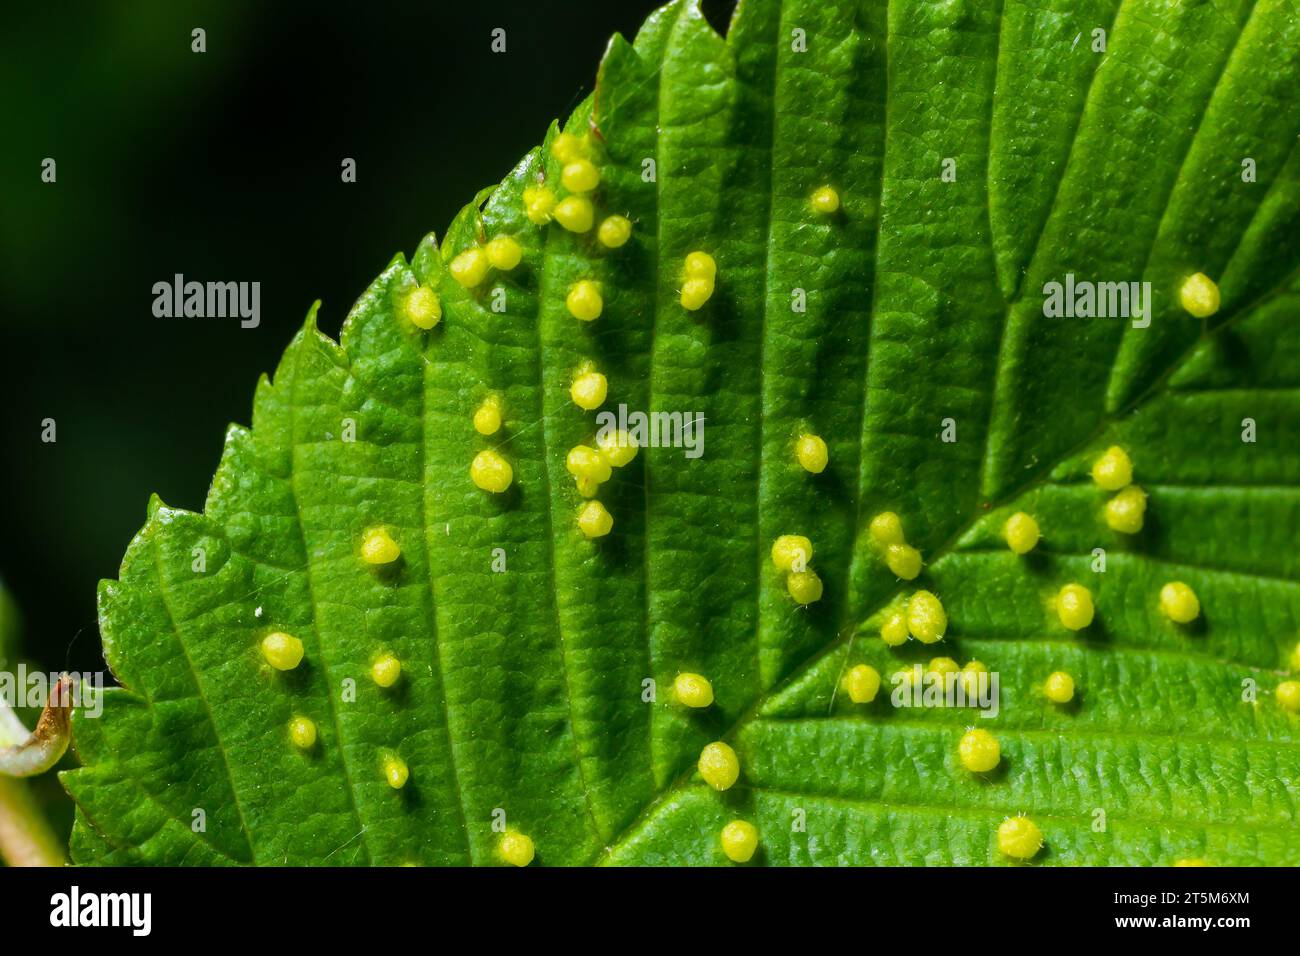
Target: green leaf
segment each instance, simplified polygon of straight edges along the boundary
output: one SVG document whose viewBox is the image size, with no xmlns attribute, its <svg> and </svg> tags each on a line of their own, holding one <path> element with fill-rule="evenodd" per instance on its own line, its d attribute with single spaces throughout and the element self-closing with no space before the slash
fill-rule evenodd
<svg viewBox="0 0 1300 956">
<path fill-rule="evenodd" d="M 1039 864 L 1297 863 L 1298 723 L 1272 697 L 1300 632 L 1300 293 L 1299 22 L 1287 0 L 1161 3 L 1154 0 L 744 1 L 723 40 L 688 1 L 652 15 L 633 44 L 613 38 L 593 95 L 565 127 L 599 143 L 598 212 L 629 215 L 634 239 L 618 251 L 523 216 L 522 190 L 561 173 L 546 142 L 410 259 L 396 258 L 352 309 L 337 345 L 317 331 L 314 309 L 273 377 L 258 384 L 251 429 L 232 427 L 202 516 L 150 503 L 148 521 L 100 598 L 105 655 L 121 682 L 102 719 L 77 721 L 81 768 L 63 778 L 81 807 L 72 850 L 82 863 L 496 863 L 499 816 L 534 839 L 539 863 L 725 863 L 717 831 L 736 816 L 759 826 L 762 863 L 997 863 L 996 828 L 1005 815 L 1028 812 L 1045 834 Z M 574 370 L 590 359 L 610 378 L 609 408 L 704 414 L 704 454 L 649 447 L 600 490 L 614 533 L 585 540 L 564 456 L 597 427 L 567 396 Z M 847 666 L 868 661 L 884 675 L 935 655 L 981 660 L 1001 676 L 1000 713 L 853 704 L 836 689 Z M 1151 323 L 1044 317 L 1043 287 L 1070 274 L 1087 281 L 1151 282 Z M 1144 531 L 1130 538 L 1107 529 L 1089 465 L 1111 443 L 1128 448 L 1150 500 Z M 951 623 L 943 644 L 890 650 L 875 636 L 883 613 L 919 586 L 940 595 Z M 523 264 L 466 292 L 445 271 L 455 254 L 502 232 L 520 238 Z M 823 599 L 796 607 L 767 554 L 780 533 L 810 536 Z M 869 544 L 866 522 L 890 508 L 928 563 L 917 582 L 899 582 Z M 683 257 L 698 248 L 718 261 L 716 294 L 695 314 L 679 305 Z M 701 746 L 718 738 L 736 746 L 742 781 L 718 795 L 694 771 Z M 984 778 L 961 769 L 956 743 L 973 722 L 998 735 L 1004 761 Z M 1078 635 L 1058 623 L 1050 599 L 1068 581 L 1094 592 L 1097 621 Z M 1218 280 L 1223 306 L 1210 320 L 1191 319 L 1178 303 L 1182 280 L 1198 270 Z M 1175 626 L 1157 611 L 1159 587 L 1174 579 L 1194 587 L 1204 611 L 1193 626 Z M 514 466 L 512 489 L 493 497 L 469 482 L 469 461 L 493 446 Z M 403 319 L 400 303 L 419 282 L 437 288 L 445 317 L 427 334 Z M 287 674 L 270 670 L 257 648 L 271 629 L 301 637 L 306 660 Z M 1040 548 L 1019 559 L 1000 540 L 1004 518 L 1023 508 L 1043 526 Z M 378 574 L 358 557 L 362 534 L 382 524 L 402 547 L 400 563 Z M 709 676 L 716 703 L 691 713 L 672 703 L 672 680 L 682 670 Z M 594 324 L 569 316 L 564 295 L 584 277 L 602 283 L 606 311 Z M 805 430 L 826 438 L 831 466 L 812 476 L 795 464 L 793 442 Z M 505 429 L 484 439 L 470 417 L 489 392 L 504 396 Z M 1040 685 L 1056 669 L 1072 672 L 1080 692 L 1069 708 L 1047 703 Z M 402 682 L 382 691 L 367 676 L 378 653 L 403 661 Z M 315 749 L 297 752 L 285 728 L 300 713 L 320 728 Z M 811 211 L 810 193 L 830 182 L 844 201 L 833 217 Z M 411 769 L 405 788 L 391 789 L 381 769 L 393 753 Z"/>
</svg>

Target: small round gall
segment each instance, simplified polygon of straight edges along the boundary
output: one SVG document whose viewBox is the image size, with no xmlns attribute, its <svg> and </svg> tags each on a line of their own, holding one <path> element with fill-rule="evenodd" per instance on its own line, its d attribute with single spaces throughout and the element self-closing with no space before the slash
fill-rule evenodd
<svg viewBox="0 0 1300 956">
<path fill-rule="evenodd" d="M 632 233 L 632 222 L 622 215 L 611 215 L 602 220 L 598 228 L 597 235 L 598 241 L 607 248 L 614 249 L 620 248 L 628 242 Z"/>
<path fill-rule="evenodd" d="M 1072 583 L 1062 587 L 1057 596 L 1056 609 L 1060 621 L 1068 630 L 1077 631 L 1086 628 L 1092 623 L 1094 615 L 1094 606 L 1091 592 L 1084 586 Z"/>
<path fill-rule="evenodd" d="M 917 549 L 905 544 L 889 544 L 885 550 L 885 561 L 891 572 L 900 579 L 912 581 L 920 574 L 923 564 L 921 554 Z"/>
<path fill-rule="evenodd" d="M 598 284 L 591 280 L 584 279 L 579 281 L 572 286 L 566 297 L 566 305 L 571 315 L 582 321 L 593 321 L 601 316 L 603 309 L 603 299 Z"/>
<path fill-rule="evenodd" d="M 535 854 L 535 847 L 532 839 L 526 835 L 513 831 L 507 831 L 501 838 L 498 848 L 500 856 L 506 863 L 518 867 L 526 867 L 533 861 Z"/>
<path fill-rule="evenodd" d="M 385 759 L 383 766 L 383 774 L 386 781 L 392 789 L 399 790 L 403 788 L 409 779 L 409 769 L 406 763 L 399 757 L 395 755 L 391 755 Z"/>
<path fill-rule="evenodd" d="M 555 195 L 549 188 L 542 186 L 534 186 L 523 189 L 523 201 L 525 213 L 529 220 L 536 225 L 545 225 L 551 221 L 557 202 Z"/>
<path fill-rule="evenodd" d="M 684 706 L 691 708 L 702 708 L 710 706 L 714 700 L 713 689 L 708 679 L 698 674 L 686 672 L 677 675 L 674 681 L 674 694 L 677 701 Z"/>
<path fill-rule="evenodd" d="M 780 535 L 771 547 L 771 557 L 773 565 L 778 571 L 787 572 L 805 569 L 811 562 L 813 554 L 813 547 L 810 539 L 801 535 Z"/>
<path fill-rule="evenodd" d="M 483 401 L 475 412 L 473 418 L 473 424 L 476 432 L 487 437 L 496 433 L 502 426 L 501 403 L 495 396 L 490 396 Z"/>
<path fill-rule="evenodd" d="M 400 661 L 394 656 L 390 654 L 386 654 L 375 660 L 371 667 L 370 675 L 375 684 L 382 688 L 391 688 L 400 678 L 402 669 Z"/>
<path fill-rule="evenodd" d="M 453 259 L 448 267 L 449 272 L 459 285 L 467 289 L 475 288 L 481 284 L 487 276 L 490 266 L 487 255 L 482 248 L 474 247 L 462 252 Z"/>
<path fill-rule="evenodd" d="M 994 769 L 1000 761 L 1000 744 L 992 734 L 982 729 L 969 729 L 959 742 L 959 756 L 962 764 L 967 770 L 977 773 L 985 773 Z"/>
<path fill-rule="evenodd" d="M 577 522 L 580 529 L 587 538 L 592 539 L 606 536 L 611 532 L 613 525 L 613 518 L 603 504 L 596 500 L 589 500 L 580 509 Z"/>
<path fill-rule="evenodd" d="M 600 182 L 600 171 L 589 159 L 577 158 L 565 164 L 561 174 L 561 182 L 564 188 L 572 193 L 586 193 L 596 189 Z"/>
<path fill-rule="evenodd" d="M 812 207 L 816 212 L 826 215 L 832 214 L 838 211 L 840 207 L 840 198 L 838 192 L 832 187 L 828 185 L 819 188 L 813 193 L 810 200 Z"/>
<path fill-rule="evenodd" d="M 1160 592 L 1159 603 L 1161 612 L 1172 621 L 1179 624 L 1187 624 L 1199 617 L 1200 609 L 1199 599 L 1191 587 L 1180 581 L 1165 583 Z"/>
<path fill-rule="evenodd" d="M 717 791 L 725 791 L 735 784 L 739 776 L 739 760 L 734 750 L 725 742 L 718 741 L 707 744 L 702 750 L 698 762 L 698 769 L 705 782 Z"/>
<path fill-rule="evenodd" d="M 869 524 L 869 533 L 871 538 L 878 546 L 885 547 L 892 544 L 905 544 L 905 537 L 899 516 L 891 511 L 885 511 L 872 518 Z"/>
<path fill-rule="evenodd" d="M 824 471 L 828 463 L 828 449 L 826 443 L 820 436 L 809 433 L 803 433 L 798 439 L 795 446 L 795 455 L 800 466 L 806 471 L 813 474 L 819 474 Z"/>
<path fill-rule="evenodd" d="M 431 288 L 421 285 L 412 290 L 403 301 L 403 313 L 408 321 L 422 330 L 429 330 L 436 326 L 442 317 L 442 310 L 439 298 Z"/>
<path fill-rule="evenodd" d="M 365 532 L 361 546 L 361 554 L 366 563 L 373 565 L 384 565 L 389 564 L 397 560 L 401 554 L 400 548 L 385 528 L 379 527 Z"/>
<path fill-rule="evenodd" d="M 603 430 L 598 434 L 596 441 L 599 452 L 612 467 L 622 467 L 634 460 L 638 452 L 638 446 L 632 436 L 626 431 L 621 429 L 609 431 Z"/>
<path fill-rule="evenodd" d="M 1017 512 L 1008 518 L 1003 529 L 1004 537 L 1011 551 L 1018 555 L 1023 555 L 1034 549 L 1039 542 L 1040 530 L 1037 521 L 1031 516 L 1024 512 Z"/>
<path fill-rule="evenodd" d="M 1179 302 L 1188 313 L 1197 318 L 1206 318 L 1216 313 L 1220 306 L 1220 292 L 1216 283 L 1203 273 L 1198 272 L 1185 279 L 1179 289 Z"/>
<path fill-rule="evenodd" d="M 304 716 L 296 716 L 289 722 L 289 733 L 290 739 L 294 746 L 303 751 L 312 749 L 315 745 L 318 737 L 317 726 L 311 719 Z"/>
<path fill-rule="evenodd" d="M 513 480 L 513 471 L 508 461 L 497 452 L 489 449 L 478 453 L 471 464 L 470 473 L 471 479 L 476 486 L 482 490 L 495 494 L 503 493 L 509 488 Z"/>
<path fill-rule="evenodd" d="M 609 480 L 612 474 L 611 465 L 599 451 L 584 445 L 578 445 L 571 449 L 566 457 L 566 469 L 577 478 L 585 478 L 600 484 Z"/>
<path fill-rule="evenodd" d="M 299 638 L 282 632 L 274 632 L 265 636 L 261 642 L 261 651 L 267 663 L 277 670 L 286 671 L 295 669 L 304 658 L 304 644 Z"/>
<path fill-rule="evenodd" d="M 586 233 L 591 229 L 594 223 L 594 210 L 591 200 L 585 196 L 571 195 L 557 203 L 553 209 L 552 216 L 562 227 L 571 232 L 578 233 Z"/>
<path fill-rule="evenodd" d="M 1054 703 L 1063 704 L 1070 702 L 1074 698 L 1075 688 L 1074 681 L 1070 674 L 1063 671 L 1056 671 L 1049 675 L 1045 682 L 1043 690 L 1045 696 Z"/>
<path fill-rule="evenodd" d="M 892 611 L 886 615 L 881 625 L 880 634 L 882 640 L 887 646 L 896 647 L 905 643 L 909 636 L 909 632 L 906 615 L 901 611 Z"/>
<path fill-rule="evenodd" d="M 1094 463 L 1091 470 L 1092 479 L 1101 489 L 1109 491 L 1118 491 L 1132 482 L 1133 470 L 1131 459 L 1125 450 L 1116 444 L 1107 449 Z"/>
<path fill-rule="evenodd" d="M 791 573 L 787 578 L 787 590 L 791 597 L 801 605 L 807 605 L 819 601 L 823 594 L 823 584 L 819 576 L 813 570 L 805 570 Z"/>
<path fill-rule="evenodd" d="M 853 667 L 844 675 L 843 686 L 851 701 L 857 704 L 864 704 L 872 702 L 876 697 L 881 685 L 881 677 L 878 671 L 869 665 L 861 664 Z"/>
<path fill-rule="evenodd" d="M 596 371 L 586 371 L 576 376 L 570 387 L 570 396 L 575 405 L 589 411 L 597 409 L 605 402 L 608 392 L 608 382 L 605 375 Z"/>
<path fill-rule="evenodd" d="M 1104 513 L 1107 525 L 1114 531 L 1124 534 L 1136 534 L 1142 530 L 1147 503 L 1147 496 L 1143 489 L 1136 485 L 1130 485 L 1120 491 L 1107 502 Z"/>
<path fill-rule="evenodd" d="M 997 843 L 999 851 L 1005 856 L 1019 860 L 1030 860 L 1038 853 L 1043 844 L 1042 832 L 1032 820 L 1024 816 L 1008 817 L 999 825 L 997 833 Z"/>
<path fill-rule="evenodd" d="M 912 637 L 925 644 L 935 643 L 943 638 L 946 631 L 947 619 L 945 611 L 939 598 L 929 591 L 919 590 L 912 595 L 908 602 L 907 611 L 907 619 L 908 629 Z"/>
<path fill-rule="evenodd" d="M 522 249 L 519 243 L 512 237 L 505 234 L 494 238 L 488 242 L 485 248 L 485 253 L 489 263 L 495 269 L 507 272 L 512 270 L 518 266 L 522 258 Z"/>
<path fill-rule="evenodd" d="M 724 826 L 720 835 L 720 841 L 723 852 L 729 860 L 738 863 L 748 862 L 756 851 L 758 843 L 758 833 L 753 824 L 743 820 L 733 820 Z"/>
</svg>

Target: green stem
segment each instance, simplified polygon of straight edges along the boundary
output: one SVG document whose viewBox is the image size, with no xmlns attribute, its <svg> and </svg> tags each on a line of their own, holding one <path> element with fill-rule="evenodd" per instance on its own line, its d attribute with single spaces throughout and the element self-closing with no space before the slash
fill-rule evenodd
<svg viewBox="0 0 1300 956">
<path fill-rule="evenodd" d="M 40 811 L 25 781 L 0 776 L 0 856 L 8 866 L 63 866 L 67 862 L 62 845 Z"/>
</svg>

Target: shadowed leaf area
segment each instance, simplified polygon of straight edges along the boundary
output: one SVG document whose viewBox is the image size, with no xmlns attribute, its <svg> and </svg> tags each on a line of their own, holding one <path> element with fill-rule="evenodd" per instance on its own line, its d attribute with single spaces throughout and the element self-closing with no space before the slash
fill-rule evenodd
<svg viewBox="0 0 1300 956">
<path fill-rule="evenodd" d="M 1289 0 L 948 0 L 744 0 L 723 39 L 688 1 L 655 13 L 633 42 L 611 41 L 592 98 L 513 170 L 410 258 L 397 257 L 355 304 L 335 345 L 310 317 L 254 400 L 251 428 L 232 426 L 202 515 L 156 502 L 99 604 L 105 655 L 120 682 L 101 719 L 75 722 L 82 767 L 62 777 L 80 807 L 71 849 L 81 863 L 501 864 L 501 826 L 532 838 L 536 864 L 728 864 L 719 833 L 733 819 L 757 826 L 756 864 L 1003 864 L 998 825 L 1024 812 L 1043 833 L 1033 864 L 1296 864 L 1300 721 L 1274 696 L 1300 635 L 1300 241 L 1300 22 Z M 613 531 L 589 539 L 577 521 L 585 500 L 565 463 L 571 447 L 596 444 L 597 413 L 575 405 L 569 385 L 589 363 L 609 380 L 602 410 L 703 415 L 703 448 L 647 447 L 596 489 Z M 893 707 L 891 675 L 936 657 L 982 662 L 1001 682 L 995 718 L 964 707 Z M 632 238 L 618 249 L 544 218 L 546 194 L 568 199 L 559 154 L 595 164 L 594 221 L 626 215 Z M 1044 286 L 1075 282 L 1150 282 L 1145 320 L 1044 316 Z M 1112 444 L 1126 449 L 1148 504 L 1140 532 L 1112 531 L 1090 466 Z M 939 597 L 949 622 L 941 643 L 886 646 L 879 628 L 921 588 Z M 810 538 L 821 599 L 796 604 L 770 549 L 786 533 Z M 897 578 L 866 529 L 882 511 L 894 511 L 925 565 L 914 581 Z M 519 241 L 523 259 L 466 287 L 463 253 L 504 234 Z M 718 739 L 735 748 L 740 780 L 718 793 L 695 770 L 702 747 Z M 975 723 L 998 738 L 1001 762 L 991 773 L 965 769 L 957 745 Z M 697 311 L 683 308 L 687 255 L 697 250 L 716 260 L 712 293 Z M 1195 272 L 1217 281 L 1222 304 L 1208 319 L 1190 316 L 1179 293 Z M 470 462 L 490 448 L 512 467 L 511 485 L 499 495 L 475 486 Z M 1093 623 L 1069 631 L 1054 598 L 1070 582 L 1092 592 Z M 1200 616 L 1178 625 L 1159 609 L 1161 588 L 1174 580 L 1196 592 Z M 1017 510 L 1035 517 L 1042 539 L 1023 557 L 1007 548 L 1002 525 Z M 283 672 L 270 666 L 261 642 L 273 632 L 301 640 L 302 662 Z M 709 679 L 713 703 L 691 709 L 675 699 L 674 679 L 684 671 Z M 875 701 L 855 704 L 842 681 L 864 663 L 885 681 Z M 596 283 L 602 314 L 581 322 L 565 302 L 581 279 Z M 829 464 L 814 474 L 795 455 L 802 434 L 824 438 Z M 372 565 L 362 553 L 369 537 L 378 527 L 401 549 L 396 561 Z M 1075 698 L 1059 705 L 1043 694 L 1054 670 L 1073 676 Z M 480 435 L 473 415 L 495 396 L 502 428 Z M 442 320 L 426 331 L 429 314 L 421 286 L 437 293 Z M 301 716 L 316 730 L 311 746 L 289 725 Z M 830 185 L 840 207 L 811 201 Z"/>
</svg>

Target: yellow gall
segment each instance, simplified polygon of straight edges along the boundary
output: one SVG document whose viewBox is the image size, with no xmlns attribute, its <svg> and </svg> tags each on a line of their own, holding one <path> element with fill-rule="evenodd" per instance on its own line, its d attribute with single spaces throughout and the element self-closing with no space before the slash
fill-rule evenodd
<svg viewBox="0 0 1300 956">
<path fill-rule="evenodd" d="M 602 503 L 596 500 L 590 500 L 583 505 L 579 512 L 578 519 L 578 525 L 583 534 L 590 539 L 606 536 L 611 532 L 614 520 Z"/>
<path fill-rule="evenodd" d="M 934 643 L 942 639 L 946 631 L 947 619 L 945 611 L 939 598 L 929 591 L 919 590 L 912 595 L 908 602 L 907 611 L 907 619 L 908 629 L 913 638 L 926 644 Z"/>
<path fill-rule="evenodd" d="M 467 289 L 475 288 L 481 284 L 487 276 L 490 266 L 487 255 L 482 248 L 475 247 L 463 251 L 452 260 L 448 268 L 453 278 L 463 287 Z"/>
<path fill-rule="evenodd" d="M 1024 512 L 1017 512 L 1007 519 L 1003 531 L 1004 537 L 1011 551 L 1018 555 L 1024 555 L 1035 548 L 1040 538 L 1040 530 L 1037 521 L 1031 516 Z"/>
<path fill-rule="evenodd" d="M 685 672 L 677 675 L 674 682 L 674 694 L 677 701 L 684 706 L 692 708 L 702 708 L 710 706 L 714 700 L 714 695 L 712 687 L 708 679 L 698 674 Z"/>
<path fill-rule="evenodd" d="M 597 409 L 605 402 L 608 391 L 608 383 L 605 375 L 594 370 L 583 372 L 575 377 L 570 388 L 570 396 L 573 402 L 581 408 L 588 411 Z"/>
<path fill-rule="evenodd" d="M 699 278 L 689 278 L 683 283 L 680 300 L 683 307 L 689 311 L 696 311 L 702 308 L 711 297 L 714 291 L 714 280 Z"/>
<path fill-rule="evenodd" d="M 962 765 L 971 772 L 983 773 L 993 770 L 1000 762 L 1000 744 L 992 734 L 982 729 L 969 729 L 959 742 L 959 755 Z"/>
<path fill-rule="evenodd" d="M 901 611 L 894 611 L 887 614 L 882 623 L 880 633 L 882 641 L 887 645 L 893 647 L 900 646 L 908 640 L 909 632 L 906 615 Z"/>
<path fill-rule="evenodd" d="M 390 654 L 385 654 L 374 661 L 371 667 L 371 677 L 375 684 L 382 688 L 391 688 L 400 678 L 402 669 L 400 661 L 394 656 Z"/>
<path fill-rule="evenodd" d="M 840 207 L 840 198 L 838 192 L 832 187 L 828 185 L 819 188 L 813 193 L 810 200 L 812 207 L 816 212 L 824 214 L 832 214 L 838 211 Z"/>
<path fill-rule="evenodd" d="M 552 155 L 562 164 L 567 164 L 587 157 L 589 151 L 586 137 L 567 132 L 559 132 L 553 140 L 551 146 Z"/>
<path fill-rule="evenodd" d="M 828 449 L 826 443 L 820 436 L 809 433 L 804 433 L 798 438 L 795 448 L 796 459 L 801 467 L 806 471 L 813 474 L 819 474 L 825 470 L 828 462 Z"/>
<path fill-rule="evenodd" d="M 1124 449 L 1116 445 L 1108 448 L 1094 463 L 1091 470 L 1092 479 L 1101 489 L 1109 491 L 1117 491 L 1129 484 L 1133 477 L 1133 467 L 1130 457 Z"/>
<path fill-rule="evenodd" d="M 442 310 L 439 298 L 431 288 L 421 285 L 412 290 L 403 301 L 403 312 L 408 321 L 420 329 L 429 330 L 438 324 L 442 317 Z"/>
<path fill-rule="evenodd" d="M 601 315 L 603 310 L 603 298 L 598 284 L 591 280 L 584 279 L 579 281 L 572 286 L 566 298 L 566 305 L 570 313 L 576 318 L 583 321 L 593 321 Z"/>
<path fill-rule="evenodd" d="M 926 668 L 926 673 L 933 673 L 945 676 L 950 673 L 955 674 L 960 673 L 961 669 L 957 662 L 950 657 L 945 657 L 932 658 Z"/>
<path fill-rule="evenodd" d="M 962 668 L 961 679 L 967 700 L 978 699 L 981 680 L 980 674 L 988 674 L 988 668 L 984 663 L 978 660 L 971 660 Z"/>
<path fill-rule="evenodd" d="M 638 452 L 638 447 L 633 437 L 624 429 L 611 430 L 602 428 L 596 439 L 597 447 L 604 458 L 612 467 L 622 467 L 634 460 Z"/>
<path fill-rule="evenodd" d="M 886 547 L 885 556 L 886 563 L 893 574 L 904 580 L 913 580 L 921 573 L 923 563 L 920 551 L 906 544 L 891 544 Z"/>
<path fill-rule="evenodd" d="M 565 189 L 572 193 L 584 193 L 592 191 L 600 184 L 600 173 L 597 167 L 588 159 L 579 158 L 566 163 L 562 169 L 561 182 Z"/>
<path fill-rule="evenodd" d="M 512 830 L 503 834 L 498 847 L 499 854 L 506 863 L 518 867 L 526 867 L 533 861 L 535 854 L 535 848 L 533 840 L 528 836 Z"/>
<path fill-rule="evenodd" d="M 597 234 L 598 240 L 603 246 L 613 249 L 620 248 L 628 242 L 632 233 L 632 222 L 622 215 L 611 215 L 602 220 L 598 228 Z"/>
<path fill-rule="evenodd" d="M 1044 685 L 1044 694 L 1052 703 L 1063 704 L 1068 703 L 1073 699 L 1075 691 L 1075 684 L 1071 675 L 1063 671 L 1056 671 L 1049 675 Z"/>
<path fill-rule="evenodd" d="M 813 554 L 813 548 L 811 540 L 801 535 L 780 535 L 771 547 L 771 561 L 777 570 L 785 572 L 805 570 L 811 561 Z"/>
<path fill-rule="evenodd" d="M 734 750 L 725 742 L 718 741 L 707 744 L 702 750 L 698 762 L 698 769 L 705 782 L 717 791 L 725 791 L 735 784 L 739 776 L 739 760 Z"/>
<path fill-rule="evenodd" d="M 1275 694 L 1278 705 L 1288 712 L 1293 714 L 1300 713 L 1300 681 L 1288 680 L 1278 684 Z"/>
<path fill-rule="evenodd" d="M 471 463 L 470 473 L 471 479 L 476 486 L 485 491 L 496 494 L 505 492 L 510 486 L 513 480 L 513 471 L 508 461 L 495 451 L 490 449 L 479 452 Z"/>
<path fill-rule="evenodd" d="M 710 254 L 702 251 L 693 251 L 686 256 L 684 262 L 684 273 L 687 278 L 698 278 L 713 281 L 716 277 L 717 269 L 716 262 Z"/>
<path fill-rule="evenodd" d="M 1180 581 L 1173 581 L 1165 584 L 1160 590 L 1159 603 L 1162 613 L 1175 623 L 1186 624 L 1196 619 L 1200 612 L 1200 604 L 1196 594 L 1188 585 Z"/>
<path fill-rule="evenodd" d="M 522 249 L 520 245 L 512 236 L 502 235 L 494 238 L 488 242 L 485 248 L 485 254 L 491 266 L 501 271 L 510 271 L 517 267 L 522 257 Z"/>
<path fill-rule="evenodd" d="M 397 560 L 401 554 L 400 548 L 385 528 L 379 527 L 365 532 L 361 546 L 361 553 L 364 560 L 370 565 L 383 565 L 391 563 Z"/>
<path fill-rule="evenodd" d="M 296 716 L 289 722 L 289 733 L 290 739 L 294 746 L 301 750 L 310 750 L 315 746 L 318 735 L 316 724 L 309 718 L 302 716 Z"/>
<path fill-rule="evenodd" d="M 1105 519 L 1109 528 L 1123 534 L 1136 534 L 1143 528 L 1145 511 L 1147 506 L 1147 496 L 1143 489 L 1136 485 L 1129 485 L 1110 499 L 1105 506 Z"/>
<path fill-rule="evenodd" d="M 555 221 L 568 231 L 576 233 L 584 233 L 590 230 L 594 223 L 594 208 L 590 199 L 584 196 L 576 195 L 570 195 L 555 205 L 552 215 Z"/>
<path fill-rule="evenodd" d="M 531 222 L 536 225 L 545 225 L 551 221 L 557 202 L 555 195 L 550 189 L 544 186 L 533 186 L 523 189 L 523 200 L 525 213 Z"/>
<path fill-rule="evenodd" d="M 1068 629 L 1075 631 L 1081 630 L 1091 625 L 1094 615 L 1094 608 L 1092 595 L 1089 589 L 1081 585 L 1072 583 L 1061 588 L 1056 599 L 1056 610 L 1061 623 Z"/>
<path fill-rule="evenodd" d="M 869 525 L 869 533 L 872 539 L 877 545 L 882 547 L 894 544 L 905 544 L 905 537 L 899 516 L 891 511 L 885 511 L 873 517 Z"/>
<path fill-rule="evenodd" d="M 500 400 L 494 396 L 490 396 L 483 401 L 475 412 L 473 418 L 473 424 L 476 431 L 480 434 L 486 436 L 494 434 L 501 428 L 502 420 Z"/>
<path fill-rule="evenodd" d="M 301 662 L 304 656 L 304 646 L 300 638 L 281 632 L 274 632 L 265 636 L 261 642 L 261 651 L 267 663 L 277 670 L 286 671 L 295 669 Z"/>
<path fill-rule="evenodd" d="M 805 570 L 791 573 L 787 578 L 787 591 L 798 604 L 807 605 L 820 600 L 823 594 L 823 583 L 817 574 L 811 570 Z"/>
<path fill-rule="evenodd" d="M 849 697 L 855 704 L 863 704 L 872 702 L 876 697 L 881 685 L 881 676 L 876 669 L 868 665 L 863 664 L 852 667 L 845 675 L 843 681 L 843 686 Z"/>
<path fill-rule="evenodd" d="M 584 445 L 579 445 L 571 449 L 566 458 L 566 469 L 574 476 L 580 478 L 586 478 L 599 484 L 607 482 L 613 473 L 610 464 L 599 451 Z"/>
<path fill-rule="evenodd" d="M 409 769 L 406 763 L 399 757 L 395 755 L 389 755 L 383 763 L 383 774 L 386 781 L 391 788 L 395 790 L 403 789 L 409 778 Z"/>
<path fill-rule="evenodd" d="M 734 820 L 725 825 L 720 834 L 720 842 L 724 853 L 729 860 L 738 863 L 748 862 L 756 851 L 758 843 L 758 833 L 753 824 L 742 820 Z"/>
<path fill-rule="evenodd" d="M 1188 313 L 1197 318 L 1206 318 L 1216 313 L 1220 306 L 1220 292 L 1216 283 L 1203 273 L 1198 272 L 1185 279 L 1179 290 L 1179 299 L 1182 306 Z"/>
<path fill-rule="evenodd" d="M 1005 819 L 999 826 L 997 833 L 998 850 L 1004 855 L 1017 860 L 1028 860 L 1033 858 L 1043 846 L 1042 832 L 1032 820 L 1022 815 Z"/>
</svg>

